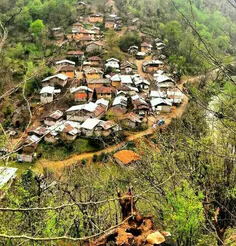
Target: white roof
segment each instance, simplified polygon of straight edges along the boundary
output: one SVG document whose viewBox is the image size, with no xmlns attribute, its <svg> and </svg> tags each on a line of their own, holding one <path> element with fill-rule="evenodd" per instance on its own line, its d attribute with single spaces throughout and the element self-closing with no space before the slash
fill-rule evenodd
<svg viewBox="0 0 236 246">
<path fill-rule="evenodd" d="M 138 85 L 143 83 L 147 85 L 150 85 L 150 82 L 144 79 L 140 79 L 135 81 L 135 85 Z"/>
<path fill-rule="evenodd" d="M 54 78 L 59 78 L 57 79 L 65 80 L 69 78 L 69 77 L 64 74 L 60 74 L 62 73 L 58 74 L 45 78 L 42 82 L 44 82 L 50 80 Z"/>
<path fill-rule="evenodd" d="M 123 84 L 132 84 L 132 82 L 133 84 L 132 79 L 130 75 L 121 75 L 120 77 L 122 85 Z"/>
<path fill-rule="evenodd" d="M 132 95 L 131 99 L 134 100 L 140 99 L 140 96 L 137 94 L 133 96 Z"/>
<path fill-rule="evenodd" d="M 33 143 L 37 143 L 41 140 L 40 139 L 39 137 L 35 135 L 30 135 L 32 136 L 28 136 L 27 139 L 28 140 L 29 140 Z"/>
<path fill-rule="evenodd" d="M 117 95 L 122 94 L 126 94 L 124 95 L 128 94 L 126 92 L 121 90 L 122 91 L 117 91 Z"/>
<path fill-rule="evenodd" d="M 62 132 L 64 130 L 65 126 L 69 124 L 70 125 L 74 128 L 76 128 L 78 131 L 81 127 L 80 123 L 72 121 L 68 121 L 64 120 L 59 122 L 58 122 L 54 125 L 48 128 L 50 133 L 51 133 L 51 134 L 56 136 L 57 134 L 57 132 Z"/>
<path fill-rule="evenodd" d="M 87 129 L 88 130 L 92 130 L 98 125 L 101 120 L 100 120 L 96 118 L 92 119 L 90 118 L 86 120 L 81 126 L 81 128 Z"/>
<path fill-rule="evenodd" d="M 127 86 L 131 89 L 130 90 L 137 92 L 138 92 L 140 91 L 136 88 L 131 86 Z"/>
<path fill-rule="evenodd" d="M 155 76 L 155 80 L 158 84 L 159 83 L 170 81 L 173 82 L 175 81 L 171 78 L 165 75 L 158 75 L 160 76 Z"/>
<path fill-rule="evenodd" d="M 164 94 L 162 91 L 151 91 L 150 93 L 150 97 L 161 98 L 166 98 L 165 92 Z"/>
<path fill-rule="evenodd" d="M 155 77 L 161 75 L 165 73 L 165 71 L 161 70 L 156 71 L 153 75 Z"/>
<path fill-rule="evenodd" d="M 145 61 L 143 62 L 143 66 L 145 66 L 151 64 L 160 65 L 164 64 L 162 61 L 158 60 L 153 60 L 149 61 Z"/>
<path fill-rule="evenodd" d="M 68 60 L 64 59 L 64 60 L 57 61 L 55 64 L 57 65 L 63 63 L 67 63 L 73 65 L 75 65 L 75 62 Z"/>
<path fill-rule="evenodd" d="M 163 104 L 167 105 L 172 106 L 172 104 L 170 100 L 168 99 L 156 98 L 152 100 L 151 101 L 151 106 L 154 107 L 158 105 Z"/>
<path fill-rule="evenodd" d="M 50 94 L 54 94 L 54 92 L 55 88 L 51 86 L 45 86 L 47 87 L 43 87 L 40 92 L 40 94 L 46 93 Z"/>
<path fill-rule="evenodd" d="M 121 81 L 121 78 L 119 74 L 117 74 L 113 75 L 110 79 L 112 81 Z"/>
<path fill-rule="evenodd" d="M 0 188 L 1 188 L 6 184 L 7 184 L 10 179 L 15 177 L 16 175 L 16 171 L 18 170 L 17 168 L 5 167 L 0 167 Z"/>
<path fill-rule="evenodd" d="M 139 52 L 135 55 L 140 56 L 145 56 L 147 54 L 144 52 Z"/>
<path fill-rule="evenodd" d="M 115 98 L 112 105 L 114 106 L 119 105 L 121 104 L 126 106 L 127 102 L 127 98 L 123 96 L 119 96 Z"/>
<path fill-rule="evenodd" d="M 115 58 L 109 58 L 111 59 L 107 59 L 106 62 L 114 61 L 119 63 L 119 60 Z"/>
<path fill-rule="evenodd" d="M 164 46 L 166 45 L 162 42 L 158 42 L 157 44 L 156 42 L 156 46 Z"/>
<path fill-rule="evenodd" d="M 100 105 L 101 104 L 107 107 L 108 107 L 109 103 L 109 101 L 104 99 L 105 98 L 100 98 L 102 99 L 98 99 L 96 102 L 97 105 Z"/>
<path fill-rule="evenodd" d="M 138 46 L 131 46 L 131 48 L 130 46 L 128 50 L 133 49 L 138 49 Z"/>
<path fill-rule="evenodd" d="M 75 87 L 70 89 L 70 93 L 74 93 L 78 91 L 88 91 L 93 92 L 93 90 L 86 86 L 80 86 L 76 88 Z"/>
<path fill-rule="evenodd" d="M 87 103 L 89 104 L 85 104 L 73 106 L 66 111 L 67 112 L 78 111 L 82 110 L 82 109 L 90 112 L 94 112 L 94 111 L 97 107 L 98 105 L 92 102 Z"/>
</svg>

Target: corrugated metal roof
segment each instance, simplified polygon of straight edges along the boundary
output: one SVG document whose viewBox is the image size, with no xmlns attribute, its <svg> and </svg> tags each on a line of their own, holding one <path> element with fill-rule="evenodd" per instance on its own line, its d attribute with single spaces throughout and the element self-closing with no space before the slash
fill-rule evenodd
<svg viewBox="0 0 236 246">
<path fill-rule="evenodd" d="M 64 63 L 67 63 L 73 65 L 75 65 L 75 62 L 65 59 L 63 60 L 61 60 L 54 63 L 57 65 Z"/>
<path fill-rule="evenodd" d="M 100 122 L 100 120 L 96 118 L 92 119 L 91 120 L 90 118 L 86 120 L 81 126 L 81 128 L 83 128 L 87 130 L 93 130 Z"/>
<path fill-rule="evenodd" d="M 1 188 L 6 184 L 7 184 L 10 179 L 15 177 L 16 175 L 16 171 L 18 170 L 17 168 L 5 167 L 0 167 L 0 188 Z"/>
<path fill-rule="evenodd" d="M 53 94 L 55 89 L 54 87 L 50 86 L 45 86 L 47 87 L 43 87 L 40 92 L 40 94 L 46 93 L 51 94 Z"/>
<path fill-rule="evenodd" d="M 158 98 L 154 98 L 156 99 L 151 100 L 151 102 L 150 102 L 152 107 L 154 107 L 158 105 L 165 105 L 172 106 L 172 104 L 170 100 L 168 99 Z"/>
</svg>

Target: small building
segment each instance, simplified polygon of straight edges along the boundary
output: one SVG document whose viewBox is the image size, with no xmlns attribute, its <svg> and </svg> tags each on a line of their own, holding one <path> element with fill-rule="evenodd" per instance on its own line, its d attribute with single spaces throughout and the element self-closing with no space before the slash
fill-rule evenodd
<svg viewBox="0 0 236 246">
<path fill-rule="evenodd" d="M 173 104 L 181 104 L 184 98 L 184 94 L 180 91 L 177 89 L 175 90 L 167 90 L 167 96 Z"/>
<path fill-rule="evenodd" d="M 41 82 L 43 87 L 49 86 L 52 87 L 58 86 L 63 87 L 67 84 L 69 77 L 67 75 L 60 73 L 46 78 Z"/>
<path fill-rule="evenodd" d="M 171 77 L 164 75 L 159 75 L 154 78 L 154 80 L 158 89 L 161 90 L 166 90 L 166 91 L 171 88 L 175 88 L 176 86 L 175 82 Z"/>
<path fill-rule="evenodd" d="M 89 61 L 91 66 L 100 67 L 102 66 L 102 59 L 101 58 L 97 56 L 92 56 L 94 57 L 89 57 L 88 60 Z"/>
<path fill-rule="evenodd" d="M 113 75 L 112 77 L 110 77 L 111 84 L 113 87 L 117 87 L 116 88 L 121 86 L 121 79 L 119 74 L 117 74 Z"/>
<path fill-rule="evenodd" d="M 64 66 L 60 68 L 59 71 L 62 75 L 63 74 L 72 79 L 75 77 L 75 67 L 71 66 Z"/>
<path fill-rule="evenodd" d="M 96 118 L 88 118 L 88 120 L 87 118 L 81 126 L 81 130 L 84 135 L 88 137 L 93 136 L 94 134 L 95 127 L 99 124 L 101 120 L 100 120 Z"/>
<path fill-rule="evenodd" d="M 125 108 L 126 110 L 127 106 L 127 98 L 123 96 L 119 96 L 115 97 L 115 98 L 113 102 L 112 107 L 118 107 L 116 106 L 123 108 Z"/>
<path fill-rule="evenodd" d="M 144 72 L 149 73 L 153 73 L 157 71 L 162 68 L 163 68 L 164 63 L 161 61 L 157 60 L 153 60 L 151 61 L 144 61 L 142 65 L 142 68 Z"/>
<path fill-rule="evenodd" d="M 132 112 L 125 114 L 122 118 L 121 120 L 122 124 L 123 127 L 127 129 L 133 129 L 133 130 L 137 129 L 142 126 L 142 121 L 140 115 L 138 115 Z"/>
<path fill-rule="evenodd" d="M 100 121 L 96 126 L 94 130 L 94 134 L 95 136 L 99 136 L 104 137 L 113 136 L 123 129 L 117 124 L 113 121 Z"/>
<path fill-rule="evenodd" d="M 84 37 L 80 37 L 79 40 L 79 41 L 82 47 L 83 46 L 84 47 L 85 46 L 92 41 L 96 40 L 93 38 L 95 37 L 89 36 L 82 36 Z"/>
<path fill-rule="evenodd" d="M 17 168 L 7 167 L 0 167 L 0 199 L 3 198 L 5 190 L 10 187 L 13 181 L 16 177 L 16 173 L 18 169 Z"/>
<path fill-rule="evenodd" d="M 102 70 L 97 68 L 89 68 L 87 69 L 83 69 L 85 77 L 87 78 L 85 79 L 101 79 L 103 78 L 103 74 L 104 74 Z"/>
<path fill-rule="evenodd" d="M 53 38 L 57 39 L 55 40 L 59 40 L 63 39 L 64 35 L 64 33 L 61 27 L 54 27 L 56 28 L 52 28 L 51 31 Z"/>
<path fill-rule="evenodd" d="M 134 65 L 127 61 L 121 64 L 121 73 L 126 74 L 132 74 L 134 69 Z"/>
<path fill-rule="evenodd" d="M 76 60 L 80 63 L 84 60 L 85 56 L 84 58 L 84 52 L 83 52 L 79 50 L 75 51 L 69 51 L 67 52 L 67 56 L 70 58 L 76 58 Z"/>
<path fill-rule="evenodd" d="M 141 52 L 145 52 L 146 54 L 150 54 L 152 51 L 152 47 L 154 47 L 150 44 L 146 42 L 143 42 L 141 45 Z"/>
<path fill-rule="evenodd" d="M 45 125 L 48 126 L 52 126 L 56 124 L 61 121 L 63 116 L 63 112 L 59 110 L 57 110 L 55 111 L 49 115 L 45 117 L 44 122 Z"/>
<path fill-rule="evenodd" d="M 152 99 L 150 103 L 151 103 L 152 109 L 154 112 L 158 111 L 156 112 L 170 113 L 171 111 L 172 102 L 168 99 L 158 98 L 154 98 L 156 99 Z"/>
<path fill-rule="evenodd" d="M 76 88 L 72 88 L 70 91 L 71 94 L 73 94 L 74 100 L 74 101 L 79 102 L 86 102 L 92 99 L 93 90 L 89 88 L 86 86 L 80 86 Z"/>
<path fill-rule="evenodd" d="M 133 107 L 133 112 L 138 115 L 142 118 L 146 116 L 147 115 L 149 115 L 150 109 L 150 107 L 148 103 L 142 98 L 137 95 L 136 95 L 131 98 L 132 99 L 132 103 L 134 108 Z"/>
<path fill-rule="evenodd" d="M 91 41 L 93 42 L 89 42 L 86 46 L 86 52 L 102 51 L 104 48 L 104 43 L 100 41 Z"/>
<path fill-rule="evenodd" d="M 165 91 L 151 91 L 149 96 L 151 100 L 158 98 L 165 98 L 163 99 L 167 98 L 167 95 Z"/>
<path fill-rule="evenodd" d="M 55 66 L 58 70 L 65 66 L 68 66 L 75 67 L 75 62 L 65 59 L 64 60 L 60 60 L 55 62 Z"/>
<path fill-rule="evenodd" d="M 89 18 L 89 22 L 92 23 L 102 23 L 103 21 L 103 15 L 99 13 L 95 13 L 97 14 L 90 15 Z"/>
<path fill-rule="evenodd" d="M 84 29 L 84 25 L 80 22 L 77 22 L 72 25 L 72 29 L 77 29 L 78 31 Z"/>
<path fill-rule="evenodd" d="M 137 161 L 140 161 L 140 156 L 138 154 L 131 150 L 122 150 L 117 152 L 113 155 L 113 156 L 116 162 L 123 168 L 128 166 L 130 167 L 134 167 Z"/>
<path fill-rule="evenodd" d="M 117 88 L 118 93 L 120 91 L 127 93 L 125 94 L 131 96 L 132 96 L 140 92 L 139 91 L 136 87 L 135 87 L 124 85 L 122 86 Z"/>
<path fill-rule="evenodd" d="M 98 99 L 102 98 L 106 99 L 111 100 L 114 93 L 114 88 L 110 87 L 107 87 L 103 86 L 101 87 L 95 88 L 96 94 Z"/>
<path fill-rule="evenodd" d="M 61 136 L 62 140 L 67 141 L 74 141 L 77 137 L 78 133 L 80 133 L 80 132 L 77 128 L 73 127 L 73 125 L 68 122 L 66 122 L 64 126 L 64 128 L 61 133 Z"/>
<path fill-rule="evenodd" d="M 114 18 L 106 18 L 105 21 L 105 28 L 110 29 L 114 29 L 114 26 L 115 22 Z"/>
<path fill-rule="evenodd" d="M 136 55 L 134 54 L 138 53 L 138 48 L 139 50 L 138 46 L 133 46 L 129 47 L 128 52 L 132 55 Z"/>
<path fill-rule="evenodd" d="M 105 107 L 103 107 L 92 102 L 90 102 L 86 104 L 73 106 L 66 111 L 67 115 L 67 120 L 79 122 L 82 122 L 89 118 L 100 118 L 104 115 L 106 111 Z"/>
<path fill-rule="evenodd" d="M 141 78 L 142 79 L 138 79 L 134 82 L 136 89 L 137 87 L 139 91 L 148 92 L 150 87 L 150 82 L 148 80 Z"/>
<path fill-rule="evenodd" d="M 132 86 L 133 83 L 132 78 L 130 75 L 120 75 L 121 83 L 121 85 Z"/>
<path fill-rule="evenodd" d="M 110 86 L 110 81 L 111 80 L 102 78 L 100 79 L 87 79 L 87 84 L 89 88 L 93 90 L 93 89 L 105 86 Z"/>
<path fill-rule="evenodd" d="M 108 109 L 109 105 L 109 101 L 103 98 L 99 99 L 96 101 L 96 104 L 101 106 L 104 107 L 105 107 L 106 111 Z"/>
<path fill-rule="evenodd" d="M 95 36 L 94 34 L 95 37 L 99 37 L 101 33 L 101 31 L 99 27 L 94 26 L 89 30 L 95 32 Z"/>
<path fill-rule="evenodd" d="M 118 59 L 114 58 L 109 58 L 111 59 L 106 60 L 105 67 L 106 68 L 110 67 L 118 70 L 120 69 L 120 61 Z"/>
<path fill-rule="evenodd" d="M 145 59 L 146 55 L 146 53 L 144 52 L 139 52 L 136 54 L 136 58 L 137 60 L 141 60 Z"/>
<path fill-rule="evenodd" d="M 50 86 L 45 86 L 47 87 L 43 87 L 40 92 L 40 100 L 42 104 L 46 104 L 52 102 L 54 98 L 55 93 L 56 94 L 58 94 L 62 91 L 59 89 L 56 90 L 54 87 Z"/>
</svg>

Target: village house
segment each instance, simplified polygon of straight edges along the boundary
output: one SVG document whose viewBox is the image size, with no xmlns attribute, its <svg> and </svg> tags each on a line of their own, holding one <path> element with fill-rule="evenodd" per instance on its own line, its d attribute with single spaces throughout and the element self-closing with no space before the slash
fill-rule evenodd
<svg viewBox="0 0 236 246">
<path fill-rule="evenodd" d="M 77 137 L 78 133 L 80 133 L 80 129 L 79 131 L 76 127 L 72 127 L 74 126 L 68 122 L 67 121 L 64 125 L 64 128 L 61 133 L 61 139 L 64 141 L 74 141 Z"/>
<path fill-rule="evenodd" d="M 94 31 L 82 29 L 78 30 L 79 29 L 73 29 L 72 32 L 72 37 L 76 40 L 82 40 L 82 38 L 90 38 L 90 42 L 94 40 L 94 37 L 96 33 Z"/>
<path fill-rule="evenodd" d="M 35 128 L 33 128 L 28 130 L 28 136 L 32 136 L 34 135 L 38 137 L 39 138 L 40 138 L 46 134 L 48 130 L 47 128 L 41 125 L 42 126 L 39 126 Z"/>
<path fill-rule="evenodd" d="M 86 52 L 102 51 L 104 48 L 104 43 L 100 41 L 91 41 L 93 42 L 89 42 L 86 46 Z"/>
<path fill-rule="evenodd" d="M 105 108 L 92 102 L 90 102 L 86 104 L 73 106 L 66 111 L 67 115 L 67 120 L 79 122 L 84 122 L 86 119 L 91 118 L 100 118 L 104 115 L 106 111 Z"/>
<path fill-rule="evenodd" d="M 56 124 L 61 121 L 63 116 L 63 112 L 59 110 L 57 110 L 55 111 L 49 115 L 44 118 L 44 124 L 47 126 L 52 126 Z"/>
<path fill-rule="evenodd" d="M 106 18 L 105 21 L 105 28 L 110 29 L 114 29 L 114 26 L 115 22 L 114 18 Z"/>
<path fill-rule="evenodd" d="M 168 99 L 158 98 L 154 98 L 156 99 L 152 99 L 150 103 L 151 103 L 152 109 L 155 113 L 156 111 L 159 112 L 166 113 L 170 113 L 171 111 L 172 104 L 170 100 Z"/>
<path fill-rule="evenodd" d="M 83 23 L 77 22 L 72 25 L 72 29 L 75 29 L 79 31 L 84 29 L 84 25 L 82 24 Z"/>
<path fill-rule="evenodd" d="M 134 168 L 138 160 L 139 162 L 140 160 L 140 156 L 138 154 L 131 150 L 122 150 L 117 152 L 113 155 L 113 156 L 115 160 L 122 168 L 129 167 Z"/>
<path fill-rule="evenodd" d="M 109 68 L 115 68 L 113 69 L 119 70 L 120 68 L 120 61 L 118 59 L 114 58 L 111 58 L 107 60 L 106 59 L 105 68 L 111 67 Z"/>
<path fill-rule="evenodd" d="M 35 152 L 37 148 L 37 146 L 41 139 L 35 135 L 31 135 L 33 136 L 28 136 L 22 143 L 21 148 L 18 153 L 17 156 L 17 161 L 20 162 L 26 162 L 30 163 L 32 162 L 34 157 L 35 157 Z"/>
<path fill-rule="evenodd" d="M 101 35 L 101 31 L 99 27 L 94 26 L 89 30 L 94 32 L 94 37 L 95 39 L 99 39 Z"/>
<path fill-rule="evenodd" d="M 121 85 L 123 86 L 124 85 L 128 86 L 132 86 L 133 83 L 132 78 L 130 75 L 120 75 L 121 81 Z"/>
<path fill-rule="evenodd" d="M 55 40 L 60 40 L 64 37 L 64 33 L 61 27 L 55 27 L 57 28 L 52 28 L 51 30 L 53 38 L 57 39 Z"/>
<path fill-rule="evenodd" d="M 141 45 L 141 52 L 143 52 L 147 54 L 150 54 L 152 51 L 152 45 L 146 42 L 143 42 Z"/>
<path fill-rule="evenodd" d="M 131 97 L 133 106 L 134 108 L 133 107 L 133 112 L 138 115 L 142 118 L 148 115 L 149 115 L 150 110 L 150 106 L 149 105 L 143 98 L 139 97 L 139 95 L 135 95 Z"/>
<path fill-rule="evenodd" d="M 144 72 L 149 73 L 153 73 L 162 68 L 163 68 L 164 63 L 161 61 L 157 60 L 154 60 L 150 61 L 144 61 L 142 65 L 142 68 Z"/>
<path fill-rule="evenodd" d="M 94 37 L 88 36 L 83 36 L 85 37 L 80 37 L 79 42 L 82 47 L 85 47 L 89 42 L 90 44 L 90 42 L 95 40 Z"/>
<path fill-rule="evenodd" d="M 121 79 L 119 74 L 117 74 L 113 75 L 112 77 L 110 77 L 111 84 L 113 87 L 117 87 L 116 88 L 121 86 Z"/>
<path fill-rule="evenodd" d="M 98 99 L 102 98 L 110 100 L 112 99 L 114 92 L 114 88 L 110 87 L 107 87 L 103 86 L 101 87 L 95 88 L 95 91 Z"/>
<path fill-rule="evenodd" d="M 102 23 L 103 21 L 103 15 L 99 13 L 95 13 L 97 14 L 90 15 L 89 18 L 89 22 L 92 23 Z"/>
<path fill-rule="evenodd" d="M 142 122 L 141 117 L 133 112 L 131 112 L 126 114 L 122 117 L 121 121 L 123 128 L 128 129 L 132 129 L 134 130 L 139 128 L 140 126 L 141 128 Z"/>
<path fill-rule="evenodd" d="M 76 58 L 76 59 L 79 63 L 83 63 L 81 62 L 83 61 L 85 57 L 84 56 L 84 52 L 78 50 L 76 51 L 71 51 L 67 52 L 67 56 L 70 58 Z"/>
<path fill-rule="evenodd" d="M 138 52 L 135 57 L 136 57 L 137 60 L 141 60 L 145 59 L 146 55 L 146 53 L 144 52 Z"/>
<path fill-rule="evenodd" d="M 121 64 L 121 73 L 124 74 L 132 74 L 134 69 L 134 65 L 127 61 Z"/>
<path fill-rule="evenodd" d="M 125 94 L 127 95 L 132 96 L 139 92 L 139 90 L 135 87 L 130 86 L 126 85 L 124 85 L 122 86 L 117 88 L 118 93 L 120 91 L 127 93 Z"/>
<path fill-rule="evenodd" d="M 71 66 L 64 66 L 60 68 L 59 71 L 62 75 L 63 74 L 72 79 L 75 77 L 75 67 Z"/>
<path fill-rule="evenodd" d="M 171 104 L 181 104 L 184 98 L 184 94 L 180 91 L 177 89 L 173 90 L 167 90 L 167 95 L 168 99 L 173 103 Z"/>
<path fill-rule="evenodd" d="M 94 130 L 94 135 L 97 136 L 108 137 L 112 135 L 113 136 L 123 129 L 117 124 L 113 121 L 100 121 L 96 126 Z"/>
<path fill-rule="evenodd" d="M 139 46 L 131 46 L 130 48 L 129 46 L 128 53 L 131 53 L 129 54 L 133 55 L 137 53 L 139 48 L 137 47 Z"/>
<path fill-rule="evenodd" d="M 42 104 L 46 104 L 52 102 L 54 98 L 54 95 L 58 94 L 62 91 L 59 89 L 56 90 L 54 87 L 50 86 L 45 86 L 47 87 L 43 87 L 40 92 L 40 100 Z"/>
<path fill-rule="evenodd" d="M 62 67 L 67 66 L 75 67 L 75 62 L 65 59 L 64 60 L 60 60 L 55 62 L 55 66 L 57 70 L 60 70 Z"/>
<path fill-rule="evenodd" d="M 105 86 L 110 86 L 110 80 L 102 78 L 103 79 L 87 79 L 87 84 L 90 89 L 92 89 L 99 88 Z"/>
<path fill-rule="evenodd" d="M 96 102 L 96 104 L 101 106 L 105 108 L 107 110 L 109 106 L 109 101 L 104 99 L 105 98 L 100 98 L 102 99 L 98 99 Z"/>
<path fill-rule="evenodd" d="M 149 91 L 150 83 L 148 80 L 142 78 L 138 78 L 134 80 L 135 87 L 140 91 L 147 92 Z"/>
<path fill-rule="evenodd" d="M 171 88 L 175 88 L 176 87 L 175 82 L 172 78 L 165 75 L 159 75 L 154 78 L 155 83 L 158 89 L 162 91 L 163 90 L 167 91 L 167 90 Z"/>
<path fill-rule="evenodd" d="M 113 102 L 112 107 L 120 107 L 126 109 L 127 107 L 127 98 L 123 96 L 119 96 L 115 97 L 115 98 Z"/>
<path fill-rule="evenodd" d="M 76 102 L 86 102 L 92 99 L 93 91 L 92 89 L 91 89 L 86 86 L 80 86 L 76 88 L 71 88 L 70 93 L 73 94 L 74 100 Z"/>
<path fill-rule="evenodd" d="M 104 74 L 102 70 L 97 68 L 89 68 L 87 69 L 83 69 L 84 74 L 87 80 L 88 79 L 101 79 L 103 78 L 103 74 Z"/>
<path fill-rule="evenodd" d="M 7 167 L 0 167 L 0 199 L 2 199 L 6 190 L 10 187 L 13 181 L 16 177 L 16 173 L 18 169 L 17 168 Z"/>
<path fill-rule="evenodd" d="M 165 91 L 151 91 L 149 96 L 151 100 L 158 98 L 167 98 L 167 95 Z"/>
<path fill-rule="evenodd" d="M 86 137 L 90 137 L 94 135 L 94 131 L 96 126 L 100 123 L 100 120 L 96 118 L 88 118 L 88 120 L 87 118 L 81 126 L 82 135 L 83 133 Z"/>
<path fill-rule="evenodd" d="M 92 56 L 94 57 L 89 57 L 88 60 L 89 61 L 91 66 L 97 67 L 101 67 L 102 65 L 102 59 L 101 58 L 97 56 Z"/>
<path fill-rule="evenodd" d="M 46 78 L 44 80 L 43 79 L 41 83 L 43 87 L 49 86 L 53 87 L 58 86 L 63 87 L 67 84 L 69 77 L 67 75 L 60 73 Z"/>
<path fill-rule="evenodd" d="M 59 132 L 55 131 L 49 131 L 44 137 L 44 141 L 48 143 L 55 143 L 53 144 L 57 143 L 60 138 L 59 136 Z"/>
</svg>

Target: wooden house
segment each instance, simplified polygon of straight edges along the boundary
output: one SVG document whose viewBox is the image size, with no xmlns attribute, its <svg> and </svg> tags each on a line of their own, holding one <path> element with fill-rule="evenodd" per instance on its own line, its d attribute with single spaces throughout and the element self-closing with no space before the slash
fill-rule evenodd
<svg viewBox="0 0 236 246">
<path fill-rule="evenodd" d="M 91 41 L 93 42 L 89 42 L 86 46 L 86 52 L 102 51 L 104 49 L 104 45 L 105 46 L 103 42 L 99 41 Z"/>
<path fill-rule="evenodd" d="M 45 86 L 47 87 L 43 87 L 40 92 L 40 100 L 42 104 L 46 104 L 52 102 L 54 98 L 55 95 L 60 93 L 62 91 L 59 89 L 56 90 L 54 87 L 50 86 Z"/>
<path fill-rule="evenodd" d="M 119 74 L 117 74 L 113 75 L 110 79 L 111 83 L 112 86 L 117 88 L 121 86 L 121 79 Z"/>
<path fill-rule="evenodd" d="M 123 127 L 127 129 L 134 129 L 134 130 L 138 128 L 142 125 L 142 121 L 140 116 L 132 112 L 125 114 L 122 118 L 121 120 L 122 124 Z"/>
<path fill-rule="evenodd" d="M 63 112 L 59 110 L 57 110 L 55 111 L 49 115 L 45 117 L 44 122 L 45 125 L 48 126 L 52 126 L 56 124 L 61 121 L 63 116 Z"/>
<path fill-rule="evenodd" d="M 151 61 L 144 61 L 142 65 L 142 68 L 144 72 L 149 73 L 154 73 L 160 69 L 162 69 L 164 65 L 165 64 L 161 61 L 157 60 L 153 60 Z"/>
<path fill-rule="evenodd" d="M 113 156 L 115 160 L 122 168 L 129 167 L 134 167 L 138 160 L 139 162 L 140 160 L 140 156 L 138 154 L 131 150 L 122 150 L 117 152 L 113 155 Z"/>
<path fill-rule="evenodd" d="M 114 88 L 110 87 L 107 87 L 103 86 L 101 87 L 95 88 L 96 94 L 98 99 L 102 98 L 106 99 L 111 100 L 114 93 Z"/>
<path fill-rule="evenodd" d="M 90 68 L 88 69 L 83 69 L 85 77 L 87 78 L 85 79 L 101 79 L 103 78 L 103 74 L 104 74 L 102 70 L 95 68 Z"/>
<path fill-rule="evenodd" d="M 114 26 L 115 22 L 113 18 L 106 18 L 105 21 L 105 28 L 110 29 L 114 29 Z"/>
<path fill-rule="evenodd" d="M 147 54 L 150 54 L 152 51 L 152 45 L 146 42 L 143 42 L 141 45 L 141 52 L 143 52 Z"/>
<path fill-rule="evenodd" d="M 97 67 L 101 67 L 102 65 L 102 59 L 101 58 L 97 56 L 92 56 L 94 57 L 89 57 L 88 60 L 89 61 L 91 66 Z"/>
<path fill-rule="evenodd" d="M 102 78 L 103 79 L 87 79 L 87 83 L 89 88 L 92 89 L 93 89 L 105 86 L 109 86 L 110 84 L 110 80 Z"/>
<path fill-rule="evenodd" d="M 158 98 L 154 98 L 156 99 L 152 99 L 150 103 L 151 103 L 152 109 L 155 112 L 157 112 L 170 113 L 171 111 L 172 102 L 168 99 Z"/>
<path fill-rule="evenodd" d="M 60 68 L 59 71 L 62 75 L 63 74 L 72 79 L 75 77 L 75 67 L 71 66 L 64 66 Z"/>
<path fill-rule="evenodd" d="M 74 101 L 79 102 L 86 102 L 92 99 L 93 90 L 89 88 L 86 86 L 80 86 L 76 88 L 72 88 L 70 92 L 72 95 L 73 93 Z"/>
<path fill-rule="evenodd" d="M 93 24 L 98 23 L 102 23 L 103 21 L 103 15 L 99 13 L 94 14 L 89 16 L 89 22 L 91 23 L 95 23 Z"/>
<path fill-rule="evenodd" d="M 43 87 L 49 86 L 53 87 L 58 86 L 63 87 L 67 84 L 69 77 L 67 75 L 60 73 L 55 75 L 54 75 L 46 78 L 42 80 L 42 82 L 41 83 Z"/>
</svg>

